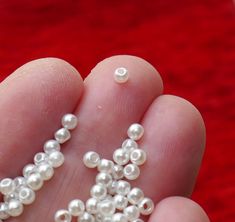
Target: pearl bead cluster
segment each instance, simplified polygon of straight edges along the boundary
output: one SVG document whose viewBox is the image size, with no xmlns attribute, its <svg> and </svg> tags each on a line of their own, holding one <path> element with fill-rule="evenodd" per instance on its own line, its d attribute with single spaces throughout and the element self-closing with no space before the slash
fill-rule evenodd
<svg viewBox="0 0 235 222">
<path fill-rule="evenodd" d="M 144 150 L 140 149 L 136 141 L 142 137 L 144 133 L 144 128 L 139 124 L 135 123 L 130 126 L 127 132 L 129 138 L 122 143 L 122 147 L 114 151 L 113 156 L 113 161 L 100 158 L 99 154 L 93 151 L 90 151 L 85 154 L 83 158 L 84 165 L 89 168 L 97 168 L 98 172 L 95 179 L 95 185 L 93 185 L 90 191 L 90 198 L 85 203 L 78 199 L 72 200 L 68 205 L 68 210 L 61 210 L 57 211 L 54 217 L 55 222 L 71 222 L 73 217 L 77 217 L 77 222 L 144 222 L 140 217 L 142 215 L 149 215 L 153 212 L 154 204 L 152 200 L 144 195 L 144 192 L 138 187 L 132 187 L 128 180 L 136 180 L 140 174 L 139 166 L 145 163 L 146 159 L 146 154 Z"/>
<path fill-rule="evenodd" d="M 36 196 L 35 191 L 39 190 L 43 186 L 44 182 L 51 179 L 54 174 L 54 168 L 60 167 L 64 162 L 64 155 L 60 151 L 61 145 L 71 138 L 71 135 L 69 130 L 73 130 L 77 125 L 77 117 L 72 114 L 65 114 L 62 119 L 62 128 L 55 132 L 55 139 L 49 140 L 44 144 L 44 152 L 40 152 L 35 155 L 33 164 L 27 164 L 23 169 L 22 176 L 17 177 L 13 179 L 9 178 L 2 179 L 0 182 L 0 191 L 3 195 L 4 202 L 0 203 L 0 222 L 9 218 L 10 216 L 15 217 L 20 215 L 23 213 L 24 205 L 32 204 L 35 200 Z"/>
</svg>

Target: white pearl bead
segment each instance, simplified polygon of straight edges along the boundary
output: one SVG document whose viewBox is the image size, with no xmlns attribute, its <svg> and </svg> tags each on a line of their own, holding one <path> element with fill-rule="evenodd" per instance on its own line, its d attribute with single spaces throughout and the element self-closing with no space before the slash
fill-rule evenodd
<svg viewBox="0 0 235 222">
<path fill-rule="evenodd" d="M 114 164 L 112 161 L 105 159 L 101 159 L 98 165 L 98 171 L 102 172 L 111 173 L 112 173 L 113 168 Z"/>
<path fill-rule="evenodd" d="M 89 198 L 86 202 L 86 211 L 91 214 L 95 214 L 97 213 L 97 209 L 98 201 L 96 198 Z"/>
<path fill-rule="evenodd" d="M 153 212 L 154 208 L 154 204 L 152 200 L 149 198 L 144 198 L 138 205 L 140 212 L 143 215 L 149 215 Z"/>
<path fill-rule="evenodd" d="M 15 185 L 13 180 L 9 178 L 4 178 L 6 179 L 1 180 L 0 185 L 0 192 L 5 195 L 7 195 L 13 192 L 15 188 Z"/>
<path fill-rule="evenodd" d="M 68 129 L 64 128 L 62 128 L 55 132 L 55 136 L 54 134 L 56 140 L 61 144 L 65 143 L 67 141 L 71 138 L 71 135 Z"/>
<path fill-rule="evenodd" d="M 70 130 L 75 129 L 78 123 L 77 117 L 75 115 L 71 114 L 67 114 L 65 115 L 64 115 L 61 122 L 62 122 L 62 126 L 65 128 L 69 129 Z"/>
<path fill-rule="evenodd" d="M 129 161 L 129 157 L 128 153 L 125 152 L 124 149 L 118 148 L 120 149 L 115 150 L 113 154 L 113 159 L 116 163 L 120 165 L 124 165 L 128 163 Z"/>
<path fill-rule="evenodd" d="M 127 132 L 129 138 L 130 138 L 136 141 L 137 140 L 138 140 L 142 137 L 144 133 L 144 129 L 143 126 L 137 123 L 133 123 L 135 124 L 132 124 L 129 128 Z"/>
<path fill-rule="evenodd" d="M 123 166 L 119 165 L 114 165 L 112 173 L 112 175 L 114 179 L 118 180 L 122 178 L 123 178 L 124 175 L 123 170 Z"/>
<path fill-rule="evenodd" d="M 85 212 L 78 218 L 78 222 L 95 222 L 95 220 L 94 216 L 86 212 Z"/>
<path fill-rule="evenodd" d="M 14 182 L 16 189 L 16 190 L 23 186 L 26 186 L 26 178 L 19 176 L 20 177 L 16 177 L 14 180 Z"/>
<path fill-rule="evenodd" d="M 138 144 L 133 140 L 131 139 L 127 139 L 122 143 L 122 147 L 126 153 L 127 152 L 128 154 L 132 153 L 130 152 L 133 151 L 133 150 L 138 148 Z"/>
<path fill-rule="evenodd" d="M 50 153 L 49 156 L 49 162 L 52 166 L 53 168 L 57 168 L 61 166 L 64 162 L 64 156 L 61 152 L 57 151 Z"/>
<path fill-rule="evenodd" d="M 95 184 L 91 189 L 90 193 L 92 197 L 100 200 L 105 198 L 106 194 L 107 194 L 107 190 L 105 186 L 100 184 Z"/>
<path fill-rule="evenodd" d="M 86 167 L 90 168 L 94 168 L 98 166 L 100 159 L 99 154 L 98 154 L 95 152 L 91 151 L 86 153 L 85 154 L 83 157 L 83 162 Z"/>
<path fill-rule="evenodd" d="M 35 192 L 31 189 L 26 187 L 22 187 L 19 191 L 19 199 L 21 202 L 22 203 L 26 205 L 28 205 L 34 202 L 35 198 Z"/>
<path fill-rule="evenodd" d="M 4 220 L 8 218 L 9 218 L 9 214 L 7 213 L 8 209 L 8 204 L 4 203 L 0 203 L 0 219 Z"/>
<path fill-rule="evenodd" d="M 111 200 L 106 200 L 106 199 L 98 203 L 98 209 L 99 213 L 100 213 L 105 216 L 110 216 L 114 214 L 115 210 L 115 206 L 113 201 Z"/>
<path fill-rule="evenodd" d="M 124 196 L 128 194 L 130 192 L 131 186 L 129 182 L 123 180 L 119 180 L 118 182 L 117 180 L 116 193 Z"/>
<path fill-rule="evenodd" d="M 40 173 L 40 174 L 42 178 L 42 179 L 46 181 L 51 179 L 52 178 L 54 174 L 54 170 L 53 167 L 49 164 L 45 163 L 38 166 L 38 173 Z"/>
<path fill-rule="evenodd" d="M 119 183 L 117 181 L 114 181 L 108 186 L 107 190 L 110 195 L 114 195 L 116 192 L 117 183 Z"/>
<path fill-rule="evenodd" d="M 136 188 L 134 188 L 128 193 L 127 197 L 129 202 L 134 205 L 138 204 L 142 199 L 143 201 L 144 195 L 144 194 L 142 190 L 138 188 L 134 187 Z"/>
<path fill-rule="evenodd" d="M 138 219 L 138 218 L 140 215 L 139 208 L 133 205 L 126 207 L 123 212 L 125 213 L 123 214 L 127 216 L 125 217 L 127 217 L 129 221 L 134 221 L 132 220 Z"/>
<path fill-rule="evenodd" d="M 69 211 L 72 216 L 79 216 L 83 214 L 85 210 L 85 206 L 83 202 L 84 201 L 78 200 L 80 199 L 77 199 L 73 200 L 69 203 L 68 208 Z"/>
<path fill-rule="evenodd" d="M 124 175 L 126 179 L 130 180 L 134 180 L 138 178 L 140 174 L 140 170 L 138 166 L 134 164 L 129 164 L 125 166 L 124 169 Z"/>
<path fill-rule="evenodd" d="M 127 207 L 128 201 L 126 197 L 122 195 L 118 194 L 114 196 L 114 201 L 115 205 L 118 210 L 122 210 Z"/>
<path fill-rule="evenodd" d="M 35 165 L 39 165 L 40 164 L 48 161 L 48 155 L 42 152 L 37 153 L 34 157 L 34 161 Z"/>
<path fill-rule="evenodd" d="M 66 210 L 60 210 L 58 211 L 57 211 L 54 217 L 54 221 L 57 222 L 71 222 L 72 218 L 71 214 Z"/>
<path fill-rule="evenodd" d="M 132 151 L 130 155 L 130 158 L 131 162 L 137 165 L 141 165 L 145 163 L 146 159 L 147 156 L 145 151 L 141 149 L 136 149 Z"/>
<path fill-rule="evenodd" d="M 124 214 L 120 213 L 115 213 L 112 217 L 112 222 L 127 222 L 128 221 L 126 216 Z"/>
<path fill-rule="evenodd" d="M 132 221 L 133 222 L 145 222 L 141 219 L 139 218 Z"/>
<path fill-rule="evenodd" d="M 30 175 L 27 179 L 27 184 L 32 190 L 36 191 L 40 189 L 43 185 L 43 180 L 40 174 L 38 173 L 34 173 Z"/>
<path fill-rule="evenodd" d="M 104 216 L 102 214 L 98 213 L 97 213 L 93 216 L 95 216 L 95 222 L 103 222 L 104 218 Z M 78 222 L 79 222 L 79 221 L 78 220 Z"/>
<path fill-rule="evenodd" d="M 30 176 L 31 174 L 36 172 L 37 171 L 37 167 L 33 164 L 27 164 L 23 169 L 23 176 L 26 178 Z"/>
<path fill-rule="evenodd" d="M 110 174 L 103 172 L 99 172 L 101 173 L 97 174 L 96 178 L 96 182 L 97 184 L 101 184 L 107 187 L 112 183 L 112 176 Z"/>
<path fill-rule="evenodd" d="M 16 217 L 22 214 L 23 212 L 23 207 L 22 203 L 18 200 L 11 200 L 8 204 L 8 214 L 13 217 Z"/>
<path fill-rule="evenodd" d="M 44 145 L 44 152 L 48 154 L 50 154 L 52 152 L 56 151 L 60 151 L 61 147 L 58 141 L 56 140 L 48 140 Z"/>
<path fill-rule="evenodd" d="M 103 222 L 112 222 L 112 217 L 110 216 L 105 217 L 103 218 Z"/>
<path fill-rule="evenodd" d="M 114 73 L 114 80 L 118 83 L 124 83 L 128 81 L 129 77 L 128 71 L 127 69 L 123 67 L 120 67 L 116 69 Z"/>
</svg>

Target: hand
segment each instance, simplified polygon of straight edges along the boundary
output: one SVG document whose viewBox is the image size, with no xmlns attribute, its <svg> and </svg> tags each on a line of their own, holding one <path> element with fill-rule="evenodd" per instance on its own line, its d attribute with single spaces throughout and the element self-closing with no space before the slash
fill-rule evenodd
<svg viewBox="0 0 235 222">
<path fill-rule="evenodd" d="M 30 206 L 26 208 L 22 216 L 9 219 L 10 222 L 30 222 L 53 221 L 53 217 L 56 210 L 67 207 L 69 201 L 76 198 L 87 200 L 90 188 L 94 183 L 95 171 L 85 168 L 82 162 L 82 158 L 85 152 L 92 150 L 96 151 L 102 156 L 110 159 L 114 150 L 119 147 L 126 136 L 126 131 L 130 124 L 138 122 L 144 125 L 145 134 L 139 145 L 146 150 L 148 157 L 146 164 L 141 167 L 141 175 L 134 184 L 143 189 L 146 195 L 152 198 L 157 205 L 155 211 L 150 218 L 150 222 L 172 221 L 177 222 L 205 222 L 209 221 L 203 210 L 195 203 L 187 198 L 191 195 L 204 151 L 205 141 L 205 129 L 201 115 L 193 105 L 184 99 L 171 95 L 163 95 L 163 85 L 160 75 L 150 64 L 140 58 L 129 56 L 115 56 L 100 62 L 91 72 L 84 82 L 77 71 L 70 64 L 58 59 L 42 59 L 30 62 L 17 70 L 0 85 L 0 114 L 1 118 L 0 131 L 0 178 L 9 177 L 13 178 L 21 174 L 23 166 L 31 162 L 35 153 L 41 151 L 45 141 L 52 138 L 54 133 L 60 126 L 60 118 L 67 113 L 74 112 L 78 117 L 79 123 L 77 129 L 72 132 L 72 139 L 62 147 L 66 160 L 64 165 L 55 171 L 55 175 L 51 181 L 46 183 L 42 189 L 37 194 L 36 202 Z M 124 84 L 118 84 L 114 82 L 113 75 L 114 70 L 121 66 L 126 67 L 131 75 L 128 82 Z"/>
</svg>

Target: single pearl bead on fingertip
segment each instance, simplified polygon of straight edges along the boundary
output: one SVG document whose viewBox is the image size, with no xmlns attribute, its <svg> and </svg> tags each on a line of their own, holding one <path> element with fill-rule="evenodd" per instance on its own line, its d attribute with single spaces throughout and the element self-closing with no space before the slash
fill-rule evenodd
<svg viewBox="0 0 235 222">
<path fill-rule="evenodd" d="M 77 117 L 73 114 L 67 114 L 62 117 L 62 121 L 60 122 L 62 122 L 62 126 L 67 129 L 70 130 L 71 130 L 75 129 L 78 123 Z"/>
<path fill-rule="evenodd" d="M 140 139 L 141 139 L 144 134 L 144 130 L 143 126 L 137 123 L 135 123 L 131 125 L 128 129 L 127 133 L 129 138 L 136 141 Z"/>
<path fill-rule="evenodd" d="M 114 80 L 118 83 L 124 83 L 128 81 L 129 77 L 128 71 L 127 69 L 123 67 L 120 67 L 116 69 L 114 73 Z"/>
<path fill-rule="evenodd" d="M 61 144 L 65 143 L 67 141 L 71 138 L 71 135 L 68 129 L 66 128 L 62 128 L 56 131 L 54 137 L 55 135 L 55 139 Z"/>
<path fill-rule="evenodd" d="M 73 200 L 69 203 L 68 208 L 68 210 L 72 216 L 79 216 L 83 214 L 85 210 L 85 206 L 83 202 L 84 201 L 78 200 L 80 199 L 77 199 Z"/>
<path fill-rule="evenodd" d="M 85 166 L 89 168 L 93 168 L 97 167 L 100 161 L 100 159 L 99 154 L 93 151 L 90 151 L 86 153 L 85 154 L 83 157 L 83 162 Z"/>
<path fill-rule="evenodd" d="M 56 140 L 48 140 L 44 145 L 44 152 L 48 154 L 50 154 L 52 152 L 56 151 L 60 151 L 61 147 L 59 142 Z"/>
<path fill-rule="evenodd" d="M 138 178 L 140 174 L 140 170 L 138 166 L 135 164 L 129 164 L 125 166 L 124 169 L 124 175 L 126 179 L 130 180 L 134 180 Z"/>
<path fill-rule="evenodd" d="M 8 204 L 8 214 L 13 217 L 15 217 L 20 216 L 23 212 L 23 204 L 18 200 L 11 200 Z"/>
<path fill-rule="evenodd" d="M 141 214 L 144 215 L 149 215 L 153 212 L 154 208 L 154 204 L 152 200 L 150 198 L 146 198 L 146 196 L 144 199 L 139 202 L 138 207 L 140 211 Z"/>
<path fill-rule="evenodd" d="M 69 211 L 65 210 L 59 210 L 55 213 L 54 220 L 56 222 L 71 222 L 72 218 L 71 213 L 70 215 Z"/>
</svg>

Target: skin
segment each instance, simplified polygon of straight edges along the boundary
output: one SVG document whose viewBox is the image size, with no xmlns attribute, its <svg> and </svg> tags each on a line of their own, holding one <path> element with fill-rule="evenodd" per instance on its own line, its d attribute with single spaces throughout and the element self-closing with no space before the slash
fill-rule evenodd
<svg viewBox="0 0 235 222">
<path fill-rule="evenodd" d="M 119 147 L 126 136 L 126 131 L 129 125 L 135 122 L 141 123 L 145 129 L 145 135 L 139 142 L 141 148 L 145 149 L 148 155 L 148 159 L 145 165 L 141 167 L 141 175 L 133 185 L 142 188 L 147 196 L 151 197 L 156 204 L 156 209 L 148 221 L 205 222 L 210 221 L 201 207 L 188 198 L 192 192 L 203 154 L 205 145 L 205 127 L 201 116 L 197 109 L 188 101 L 173 95 L 163 95 L 163 84 L 159 73 L 146 61 L 137 57 L 129 56 L 116 56 L 105 59 L 94 67 L 84 82 L 77 71 L 68 63 L 60 59 L 50 58 L 36 60 L 26 64 L 16 70 L 13 74 L 0 84 L 0 114 L 1 118 L 0 131 L 0 178 L 9 177 L 15 177 L 20 174 L 24 165 L 31 162 L 34 154 L 41 151 L 45 141 L 52 138 L 55 131 L 61 126 L 60 119 L 66 113 L 74 112 L 78 117 L 79 125 L 72 133 L 72 139 L 62 147 L 66 160 L 64 165 L 57 169 L 53 179 L 45 183 L 44 188 L 37 192 L 37 199 L 35 203 L 26 207 L 22 217 L 8 219 L 12 222 L 51 221 L 56 210 L 67 207 L 68 202 L 73 199 L 78 198 L 85 201 L 88 197 L 90 188 L 94 183 L 95 170 L 87 169 L 81 161 L 85 151 L 96 150 L 102 157 L 111 159 L 114 149 Z M 128 82 L 124 84 L 115 83 L 112 75 L 116 67 L 126 67 L 131 75 Z"/>
</svg>

